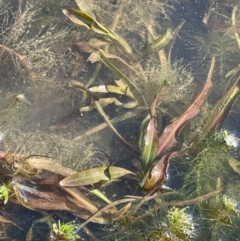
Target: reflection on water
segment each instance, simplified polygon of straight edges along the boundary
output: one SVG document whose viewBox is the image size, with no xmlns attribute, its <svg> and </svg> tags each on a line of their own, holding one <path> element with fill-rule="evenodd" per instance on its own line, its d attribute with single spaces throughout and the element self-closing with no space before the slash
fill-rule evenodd
<svg viewBox="0 0 240 241">
<path fill-rule="evenodd" d="M 0 193 L 1 207 L 1 237 L 10 240 L 97 240 L 238 240 L 239 214 L 239 134 L 239 79 L 240 42 L 239 29 L 240 23 L 239 4 L 237 0 L 219 1 L 185 1 L 166 0 L 144 1 L 117 1 L 97 0 L 87 1 L 1 0 L 0 5 L 0 82 L 0 139 L 1 177 Z M 215 59 L 214 71 L 209 70 L 213 55 Z"/>
</svg>

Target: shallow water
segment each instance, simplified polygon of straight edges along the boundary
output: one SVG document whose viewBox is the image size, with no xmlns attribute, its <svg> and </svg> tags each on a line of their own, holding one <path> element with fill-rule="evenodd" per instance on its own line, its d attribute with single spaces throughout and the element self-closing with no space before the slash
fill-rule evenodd
<svg viewBox="0 0 240 241">
<path fill-rule="evenodd" d="M 211 57 L 215 55 L 216 61 L 212 80 L 213 85 L 199 115 L 191 121 L 183 130 L 175 143 L 159 156 L 176 151 L 187 151 L 182 155 L 174 158 L 169 162 L 168 177 L 164 184 L 172 189 L 161 189 L 157 198 L 144 203 L 138 211 L 134 214 L 127 211 L 124 217 L 101 217 L 107 224 L 88 224 L 87 226 L 95 237 L 101 240 L 167 240 L 202 240 L 238 240 L 239 214 L 239 174 L 229 163 L 230 156 L 239 161 L 239 100 L 235 103 L 215 133 L 198 138 L 206 121 L 214 109 L 215 104 L 234 83 L 239 75 L 240 41 L 232 22 L 240 23 L 240 11 L 233 12 L 236 6 L 240 7 L 238 1 L 184 1 L 180 4 L 173 0 L 137 1 L 109 1 L 105 0 L 81 1 L 82 10 L 89 14 L 93 14 L 98 22 L 126 40 L 119 42 L 101 33 L 103 28 L 95 25 L 96 34 L 85 26 L 78 26 L 70 21 L 61 11 L 67 6 L 77 8 L 75 1 L 0 1 L 0 37 L 1 41 L 0 96 L 0 125 L 1 139 L 0 152 L 11 157 L 1 159 L 1 182 L 9 188 L 9 199 L 5 205 L 3 200 L 0 214 L 19 226 L 4 223 L 1 229 L 2 236 L 9 240 L 61 240 L 49 236 L 53 223 L 75 221 L 76 225 L 82 224 L 84 217 L 75 212 L 80 208 L 74 206 L 64 211 L 59 200 L 63 197 L 68 199 L 75 198 L 61 189 L 56 181 L 52 184 L 41 184 L 40 180 L 48 180 L 57 173 L 52 168 L 44 171 L 21 164 L 32 158 L 47 159 L 76 171 L 94 167 L 115 166 L 126 168 L 137 174 L 137 178 L 121 178 L 121 182 L 113 182 L 100 188 L 111 201 L 123 199 L 125 195 L 145 196 L 145 192 L 140 186 L 145 170 L 141 171 L 140 156 L 144 143 L 138 144 L 146 129 L 141 126 L 155 95 L 159 93 L 159 102 L 157 106 L 157 131 L 161 136 L 165 127 L 178 118 L 190 105 L 199 91 L 201 85 L 207 78 Z M 118 85 L 114 80 L 124 79 L 125 90 L 121 94 L 111 91 L 90 96 L 75 86 L 73 80 L 87 87 L 103 85 Z M 169 28 L 173 30 L 173 39 L 161 50 L 139 60 L 141 49 L 162 35 Z M 60 194 L 57 210 L 35 207 L 31 198 L 35 195 L 44 202 L 43 193 Z M 172 206 L 186 207 L 181 216 L 182 228 L 177 229 L 171 222 L 175 211 Z M 107 118 L 112 119 L 115 127 L 126 141 L 136 148 L 135 152 L 121 141 L 107 125 Z M 104 53 L 108 62 L 99 60 L 94 63 L 89 62 L 90 51 L 99 54 L 99 48 L 111 54 Z M 105 202 L 88 192 L 83 191 L 99 207 L 106 206 Z M 222 134 L 226 129 L 234 140 L 236 145 L 227 144 Z M 18 183 L 42 192 L 37 194 L 31 191 L 16 188 Z M 86 240 L 94 240 L 86 231 L 81 230 L 77 233 Z M 106 116 L 102 117 L 96 107 L 97 100 L 102 105 Z M 99 45 L 101 39 L 106 47 L 85 42 L 94 38 Z M 90 111 L 80 113 L 79 108 L 89 107 Z M 133 52 L 129 54 L 124 41 L 128 43 Z M 81 43 L 81 50 L 72 48 L 77 43 Z M 185 21 L 177 34 L 175 28 Z M 50 215 L 49 219 L 36 221 Z M 109 67 L 108 61 L 117 68 Z M 133 93 L 126 95 L 129 88 Z M 214 194 L 222 186 L 221 192 Z M 183 203 L 188 200 L 193 200 L 188 204 Z M 231 27 L 223 29 L 221 25 Z M 109 99 L 106 105 L 103 101 Z M 214 23 L 215 29 L 210 28 Z M 236 100 L 239 94 L 237 89 Z M 207 198 L 202 196 L 209 194 Z"/>
</svg>

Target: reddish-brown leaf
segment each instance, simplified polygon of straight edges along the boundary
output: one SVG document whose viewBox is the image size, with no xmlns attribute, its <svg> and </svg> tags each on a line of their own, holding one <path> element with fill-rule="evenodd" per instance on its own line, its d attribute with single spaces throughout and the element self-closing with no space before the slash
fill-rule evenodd
<svg viewBox="0 0 240 241">
<path fill-rule="evenodd" d="M 193 102 L 183 114 L 176 120 L 172 123 L 166 127 L 163 133 L 160 137 L 158 141 L 158 150 L 157 155 L 159 155 L 163 153 L 167 150 L 171 148 L 177 141 L 176 139 L 179 135 L 179 134 L 185 125 L 198 114 L 202 106 L 205 101 L 207 94 L 212 85 L 212 81 L 211 80 L 214 68 L 215 63 L 215 59 L 213 56 L 211 63 L 210 70 L 209 68 L 208 76 L 204 84 L 199 93 Z"/>
<path fill-rule="evenodd" d="M 152 166 L 146 175 L 146 176 L 143 181 L 142 185 L 145 190 L 151 190 L 159 186 L 160 188 L 165 180 L 166 180 L 167 176 L 167 171 L 169 163 L 169 161 L 172 155 L 172 153 L 164 155 L 159 161 L 158 161 Z"/>
</svg>

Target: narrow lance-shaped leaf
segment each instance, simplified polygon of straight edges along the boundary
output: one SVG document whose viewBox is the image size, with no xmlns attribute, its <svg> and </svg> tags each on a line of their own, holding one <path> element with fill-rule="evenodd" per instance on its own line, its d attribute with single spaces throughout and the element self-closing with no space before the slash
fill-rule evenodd
<svg viewBox="0 0 240 241">
<path fill-rule="evenodd" d="M 21 165 L 25 168 L 34 169 L 50 171 L 50 172 L 62 175 L 63 176 L 67 176 L 72 174 L 76 172 L 69 168 L 63 166 L 59 163 L 50 159 L 44 158 L 36 158 L 30 157 L 32 158 L 27 158 Z"/>
<path fill-rule="evenodd" d="M 231 109 L 234 104 L 239 97 L 240 93 L 240 75 L 233 85 L 221 99 L 216 103 L 212 112 L 206 123 L 205 123 L 202 131 L 200 137 L 202 138 L 206 136 L 211 130 L 215 128 L 224 121 Z"/>
<path fill-rule="evenodd" d="M 209 71 L 208 76 L 202 88 L 197 96 L 193 102 L 181 116 L 171 124 L 166 127 L 163 133 L 160 137 L 158 141 L 158 149 L 157 156 L 164 152 L 170 148 L 177 142 L 176 138 L 178 137 L 180 132 L 187 123 L 198 114 L 202 106 L 205 101 L 207 94 L 209 90 L 212 85 L 212 81 L 211 80 L 214 68 L 215 63 L 215 59 L 213 56 L 211 63 L 211 65 Z"/>
<path fill-rule="evenodd" d="M 240 64 L 238 64 L 238 66 L 228 72 L 225 76 L 225 78 L 227 78 L 231 76 L 236 75 L 240 70 Z"/>
<path fill-rule="evenodd" d="M 95 19 L 95 17 L 93 13 L 91 8 L 90 8 L 88 3 L 86 3 L 86 1 L 86 0 L 75 0 L 76 3 L 80 10 L 81 10 L 89 14 L 90 15 L 94 16 Z M 88 0 L 87 1 L 88 2 L 90 1 Z"/>
<path fill-rule="evenodd" d="M 118 40 L 119 36 L 118 38 L 118 35 L 109 29 L 108 29 L 101 24 L 97 21 L 95 21 L 97 20 L 93 21 L 91 25 L 91 29 L 95 32 L 101 34 L 106 35 L 113 40 L 116 40 L 114 41 Z"/>
<path fill-rule="evenodd" d="M 202 88 L 197 96 L 193 102 L 183 114 L 175 121 L 171 124 L 167 126 L 158 141 L 159 146 L 158 147 L 157 156 L 158 156 L 170 148 L 176 143 L 176 139 L 184 126 L 193 118 L 199 113 L 200 109 L 204 102 L 206 98 L 207 94 L 209 90 L 212 85 L 212 81 L 211 80 L 214 68 L 215 62 L 215 58 L 212 58 L 211 65 L 209 71 L 208 76 Z M 153 165 L 145 176 L 142 183 L 143 188 L 148 191 L 159 187 L 160 188 L 167 177 L 167 169 L 171 158 L 176 155 L 177 152 L 172 152 L 162 156 L 159 161 L 153 164 Z"/>
<path fill-rule="evenodd" d="M 126 169 L 120 167 L 112 166 L 108 167 L 107 166 L 103 167 L 99 167 L 87 169 L 73 174 L 67 177 L 60 181 L 60 185 L 63 186 L 70 187 L 81 186 L 92 185 L 101 183 L 109 181 L 114 181 L 121 177 L 129 174 L 133 175 L 135 174 Z"/>
<path fill-rule="evenodd" d="M 94 104 L 98 112 L 103 118 L 109 127 L 114 133 L 114 134 L 119 137 L 122 142 L 134 151 L 134 152 L 139 153 L 138 149 L 137 149 L 125 140 L 121 135 L 115 128 L 104 111 L 99 101 L 94 100 Z"/>
<path fill-rule="evenodd" d="M 100 51 L 104 56 L 105 58 L 110 59 L 116 60 L 115 65 L 119 66 L 118 67 L 122 66 L 121 67 L 126 69 L 126 71 L 130 71 L 135 74 L 137 74 L 137 71 L 123 59 L 120 57 L 111 53 L 109 53 L 101 49 L 99 49 L 99 53 Z"/>
<path fill-rule="evenodd" d="M 79 10 L 77 10 L 73 8 L 66 8 L 62 10 L 66 17 L 67 17 L 73 22 L 76 24 L 87 27 L 97 33 L 108 36 L 111 40 L 118 44 L 121 48 L 131 59 L 136 60 L 135 56 L 133 55 L 132 50 L 128 43 L 121 37 L 119 36 L 114 32 L 104 26 L 99 22 L 97 20 L 93 14 L 89 10 L 85 11 L 83 9 Z"/>
<path fill-rule="evenodd" d="M 66 197 L 63 196 L 59 194 L 52 192 L 45 192 L 45 196 L 46 195 L 52 199 L 50 202 L 49 198 L 45 199 L 44 197 L 40 197 L 30 193 L 30 192 L 23 190 L 16 182 L 13 186 L 14 192 L 18 202 L 25 207 L 33 210 L 37 208 L 37 209 L 50 210 L 66 210 L 71 211 L 71 209 L 66 206 L 66 201 L 67 201 Z"/>
<path fill-rule="evenodd" d="M 119 79 L 121 80 L 115 80 L 115 82 L 117 85 L 118 86 L 110 85 L 102 85 L 94 86 L 90 88 L 89 87 L 89 91 L 93 92 L 104 93 L 114 93 L 122 95 L 125 95 L 135 100 L 135 98 L 128 85 L 125 80 Z"/>
<path fill-rule="evenodd" d="M 94 203 L 79 190 L 78 188 L 74 187 L 62 187 L 62 189 L 71 195 L 74 199 L 73 199 L 76 205 L 83 208 L 92 213 L 94 213 L 99 210 L 98 209 L 95 203 Z M 69 200 L 69 197 L 68 198 Z"/>
<path fill-rule="evenodd" d="M 109 37 L 114 40 L 116 40 L 118 39 L 118 35 L 113 32 L 105 27 L 95 19 L 95 17 L 86 12 L 72 8 L 66 8 L 62 10 L 66 17 L 67 17 L 73 22 L 76 24 L 87 27 L 95 32 L 103 35 L 107 35 Z"/>
<path fill-rule="evenodd" d="M 90 15 L 87 13 L 80 10 L 78 10 L 71 8 L 64 8 L 63 11 L 64 15 L 68 18 L 74 23 L 78 25 L 87 27 L 87 28 L 91 29 L 91 25 L 94 20 L 94 18 Z"/>
<path fill-rule="evenodd" d="M 144 96 L 142 94 L 140 90 L 134 82 L 130 79 L 120 70 L 105 56 L 104 52 L 100 50 L 99 53 L 100 58 L 103 63 L 111 70 L 116 74 L 125 80 L 126 80 L 129 86 L 134 88 L 138 93 L 139 94 L 140 94 L 145 104 L 147 104 L 147 103 Z"/>
<path fill-rule="evenodd" d="M 27 186 L 25 185 L 19 184 L 21 183 L 17 183 L 14 185 L 17 185 L 19 189 L 20 189 L 22 193 L 25 192 L 27 192 L 36 196 L 47 200 L 51 202 L 54 202 L 53 198 L 49 195 L 44 192 L 38 190 Z"/>
<path fill-rule="evenodd" d="M 122 89 L 121 87 L 112 85 L 97 85 L 99 86 L 94 86 L 88 89 L 92 92 L 103 93 L 114 93 L 122 95 L 126 95 L 127 91 L 127 89 Z"/>
<path fill-rule="evenodd" d="M 69 86 L 72 87 L 76 87 L 85 92 L 93 99 L 94 103 L 95 106 L 101 116 L 102 116 L 106 123 L 110 128 L 120 139 L 120 140 L 137 153 L 139 153 L 139 150 L 134 147 L 125 140 L 119 133 L 115 128 L 104 111 L 102 106 L 101 101 L 104 101 L 104 99 L 100 99 L 96 96 L 93 94 L 88 90 L 80 83 L 76 81 L 70 81 Z M 134 104 L 135 103 L 130 103 L 130 107 L 133 108 Z M 124 107 L 128 107 L 125 105 L 124 103 Z M 83 109 L 81 108 L 79 109 L 81 109 L 80 111 Z"/>
<path fill-rule="evenodd" d="M 162 35 L 158 38 L 148 45 L 144 47 L 140 50 L 139 57 L 139 59 L 144 58 L 151 54 L 155 52 L 157 52 L 166 46 L 170 41 L 173 37 L 172 35 L 172 31 L 171 29 L 167 29 L 167 31 Z"/>
<path fill-rule="evenodd" d="M 158 146 L 158 142 L 159 134 L 156 128 L 156 112 L 155 110 L 159 95 L 156 95 L 152 104 L 150 108 L 150 114 L 151 118 L 147 125 L 147 127 L 145 133 L 143 137 L 143 145 L 141 154 L 140 158 L 141 162 L 144 172 L 148 170 L 149 166 L 153 165 L 152 164 L 152 162 L 155 158 L 157 154 Z"/>
</svg>

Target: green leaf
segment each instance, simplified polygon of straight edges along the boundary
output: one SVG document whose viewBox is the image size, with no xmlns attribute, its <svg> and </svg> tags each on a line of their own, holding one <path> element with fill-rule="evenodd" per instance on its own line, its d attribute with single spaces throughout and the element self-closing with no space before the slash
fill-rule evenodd
<svg viewBox="0 0 240 241">
<path fill-rule="evenodd" d="M 114 33 L 114 32 L 109 29 L 108 29 L 101 24 L 97 21 L 95 21 L 97 20 L 93 21 L 91 25 L 91 29 L 95 32 L 101 34 L 106 35 L 113 40 L 117 40 L 118 39 L 118 35 Z"/>
<path fill-rule="evenodd" d="M 215 105 L 203 128 L 201 132 L 201 134 L 198 138 L 195 143 L 198 143 L 199 138 L 203 138 L 207 136 L 209 132 L 215 128 L 224 121 L 228 114 L 231 110 L 232 107 L 239 97 L 240 93 L 240 77 L 238 77 L 238 78 L 232 86 L 226 93 Z"/>
<path fill-rule="evenodd" d="M 113 32 L 105 27 L 95 19 L 95 17 L 90 14 L 86 12 L 81 10 L 77 10 L 73 8 L 66 8 L 62 10 L 66 17 L 67 17 L 73 22 L 79 25 L 84 26 L 92 30 L 97 33 L 104 35 L 106 35 L 111 38 L 111 39 L 116 40 L 118 39 L 118 35 Z"/>
<path fill-rule="evenodd" d="M 90 6 L 88 2 L 87 4 L 86 1 L 80 0 L 75 0 L 76 3 L 80 10 L 81 10 L 95 17 L 95 15 L 94 15 Z"/>
<path fill-rule="evenodd" d="M 148 45 L 144 47 L 140 50 L 140 52 L 139 59 L 144 58 L 151 54 L 155 52 L 157 52 L 166 46 L 170 41 L 173 37 L 172 35 L 172 31 L 171 29 L 167 29 L 167 31 L 162 35 L 158 38 Z"/>
<path fill-rule="evenodd" d="M 79 186 L 92 185 L 110 181 L 114 181 L 123 176 L 130 174 L 134 175 L 135 174 L 126 169 L 119 167 L 114 166 L 110 166 L 110 167 L 105 166 L 103 167 L 99 167 L 87 169 L 73 174 L 67 177 L 60 181 L 60 185 L 62 186 L 71 187 Z"/>
<path fill-rule="evenodd" d="M 140 159 L 144 172 L 148 171 L 149 168 L 152 164 L 157 155 L 158 147 L 158 142 L 159 134 L 157 130 L 157 125 L 156 116 L 157 118 L 156 110 L 156 106 L 160 95 L 156 95 L 150 107 L 150 117 L 151 117 L 146 127 L 146 128 L 141 127 L 142 131 L 144 130 L 145 134 L 140 133 L 141 142 L 141 146 L 140 147 L 142 150 L 141 154 Z M 145 124 L 146 120 L 145 121 L 144 119 L 143 124 Z"/>
<path fill-rule="evenodd" d="M 144 143 L 141 154 L 140 160 L 144 171 L 148 170 L 149 164 L 151 165 L 153 161 L 157 154 L 158 146 L 158 141 L 159 135 L 157 130 L 156 129 L 156 123 L 155 118 L 151 118 L 147 126 L 146 131 L 144 137 Z"/>
<path fill-rule="evenodd" d="M 72 22 L 78 25 L 87 27 L 87 28 L 91 29 L 92 21 L 93 23 L 94 19 L 92 16 L 85 12 L 80 10 L 78 10 L 71 8 L 64 8 L 63 11 L 64 15 L 69 18 Z"/>
<path fill-rule="evenodd" d="M 130 87 L 131 88 L 136 90 L 138 94 L 140 94 L 145 104 L 147 104 L 147 103 L 144 96 L 142 95 L 141 91 L 134 82 L 130 79 L 115 65 L 107 58 L 103 50 L 102 52 L 100 48 L 99 53 L 99 55 L 101 60 L 104 64 L 105 65 L 116 74 L 125 80 Z"/>
</svg>

